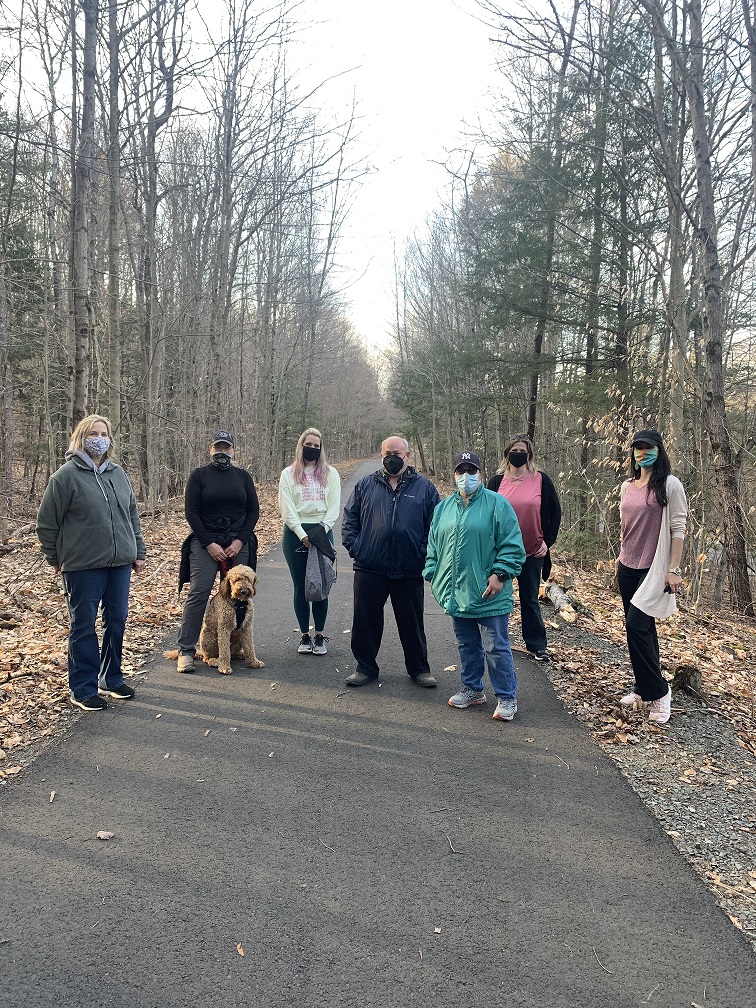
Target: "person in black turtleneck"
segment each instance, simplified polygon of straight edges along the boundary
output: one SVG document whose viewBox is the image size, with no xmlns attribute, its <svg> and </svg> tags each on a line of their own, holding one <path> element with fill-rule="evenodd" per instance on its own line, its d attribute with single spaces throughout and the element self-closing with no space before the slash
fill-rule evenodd
<svg viewBox="0 0 756 1008">
<path fill-rule="evenodd" d="M 259 514 L 259 502 L 252 477 L 248 472 L 233 465 L 234 439 L 228 431 L 220 430 L 214 436 L 210 447 L 211 463 L 193 470 L 189 477 L 185 492 L 185 514 L 192 531 L 182 547 L 182 560 L 179 579 L 179 590 L 188 579 L 190 585 L 178 637 L 178 671 L 184 673 L 194 672 L 194 654 L 209 596 L 221 565 L 246 564 L 256 571 L 257 557 L 257 541 L 254 530 Z"/>
</svg>

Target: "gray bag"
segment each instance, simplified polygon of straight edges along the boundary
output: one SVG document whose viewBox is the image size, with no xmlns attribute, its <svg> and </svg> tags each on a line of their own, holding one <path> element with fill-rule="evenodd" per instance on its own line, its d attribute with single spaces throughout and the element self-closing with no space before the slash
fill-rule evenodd
<svg viewBox="0 0 756 1008">
<path fill-rule="evenodd" d="M 308 602 L 315 602 L 324 600 L 328 595 L 337 577 L 335 560 L 333 561 L 323 554 L 316 546 L 312 545 L 308 551 L 305 576 L 305 597 Z"/>
</svg>

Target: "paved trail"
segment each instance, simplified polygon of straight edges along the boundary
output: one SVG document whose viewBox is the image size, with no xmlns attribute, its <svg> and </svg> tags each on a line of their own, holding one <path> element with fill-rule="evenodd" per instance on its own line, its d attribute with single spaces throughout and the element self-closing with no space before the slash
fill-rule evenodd
<svg viewBox="0 0 756 1008">
<path fill-rule="evenodd" d="M 428 595 L 430 660 L 443 685 L 424 691 L 407 678 L 390 616 L 381 656 L 383 685 L 347 691 L 342 682 L 350 667 L 351 567 L 343 550 L 329 618 L 330 652 L 326 657 L 297 656 L 289 576 L 279 548 L 261 560 L 255 643 L 267 667 L 222 677 L 208 668 L 182 678 L 162 659 L 141 683 L 137 701 L 81 718 L 68 737 L 0 792 L 1 843 L 0 1003 L 4 1006 L 147 1006 L 253 1006 L 261 1008 L 460 1006 L 754 1008 L 756 961 L 746 943 L 620 776 L 558 702 L 541 669 L 521 661 L 520 713 L 511 725 L 492 721 L 492 707 L 455 712 L 445 702 L 457 684 L 454 673 L 440 671 L 457 660 L 450 623 Z M 94 839 L 98 829 L 115 834 L 107 843 Z"/>
</svg>

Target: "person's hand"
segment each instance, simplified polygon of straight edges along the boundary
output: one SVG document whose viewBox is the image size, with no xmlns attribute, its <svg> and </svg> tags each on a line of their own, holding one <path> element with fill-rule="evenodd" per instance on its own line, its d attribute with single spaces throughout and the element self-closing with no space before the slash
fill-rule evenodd
<svg viewBox="0 0 756 1008">
<path fill-rule="evenodd" d="M 52 565 L 53 570 L 56 575 L 60 574 L 61 570 L 60 566 L 58 565 Z"/>
<path fill-rule="evenodd" d="M 210 556 L 216 563 L 220 563 L 227 558 L 225 550 L 216 543 L 211 543 L 205 548 Z"/>
<path fill-rule="evenodd" d="M 548 547 L 544 541 L 542 541 L 540 546 L 533 556 L 540 558 L 545 557 L 548 551 Z"/>
<path fill-rule="evenodd" d="M 136 574 L 141 575 L 144 571 L 146 567 L 146 560 L 142 559 L 138 559 L 132 564 L 133 569 Z"/>
<path fill-rule="evenodd" d="M 667 591 L 667 587 L 671 593 L 676 594 L 678 590 L 683 584 L 683 579 L 679 576 L 668 572 L 665 577 L 665 591 Z"/>
<path fill-rule="evenodd" d="M 487 587 L 481 596 L 485 599 L 492 599 L 501 592 L 503 586 L 496 574 L 492 574 L 488 577 Z"/>
<path fill-rule="evenodd" d="M 235 539 L 224 551 L 225 558 L 229 558 L 230 559 L 236 557 L 243 545 L 242 540 Z"/>
<path fill-rule="evenodd" d="M 312 546 L 309 539 L 306 535 L 301 541 L 301 545 L 302 545 L 308 549 Z"/>
</svg>

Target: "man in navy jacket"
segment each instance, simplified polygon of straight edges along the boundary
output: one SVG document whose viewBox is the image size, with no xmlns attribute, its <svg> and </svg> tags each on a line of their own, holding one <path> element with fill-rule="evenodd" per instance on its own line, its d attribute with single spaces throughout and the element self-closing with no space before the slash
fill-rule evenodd
<svg viewBox="0 0 756 1008">
<path fill-rule="evenodd" d="M 351 646 L 358 668 L 345 680 L 348 686 L 360 686 L 378 679 L 379 668 L 376 660 L 382 638 L 386 600 L 391 599 L 408 674 L 423 687 L 435 687 L 437 682 L 430 672 L 424 626 L 424 582 L 422 576 L 429 530 L 434 509 L 440 498 L 435 486 L 408 464 L 409 446 L 407 440 L 393 435 L 381 444 L 383 468 L 357 482 L 344 511 L 341 540 L 354 561 L 354 605 Z"/>
</svg>

